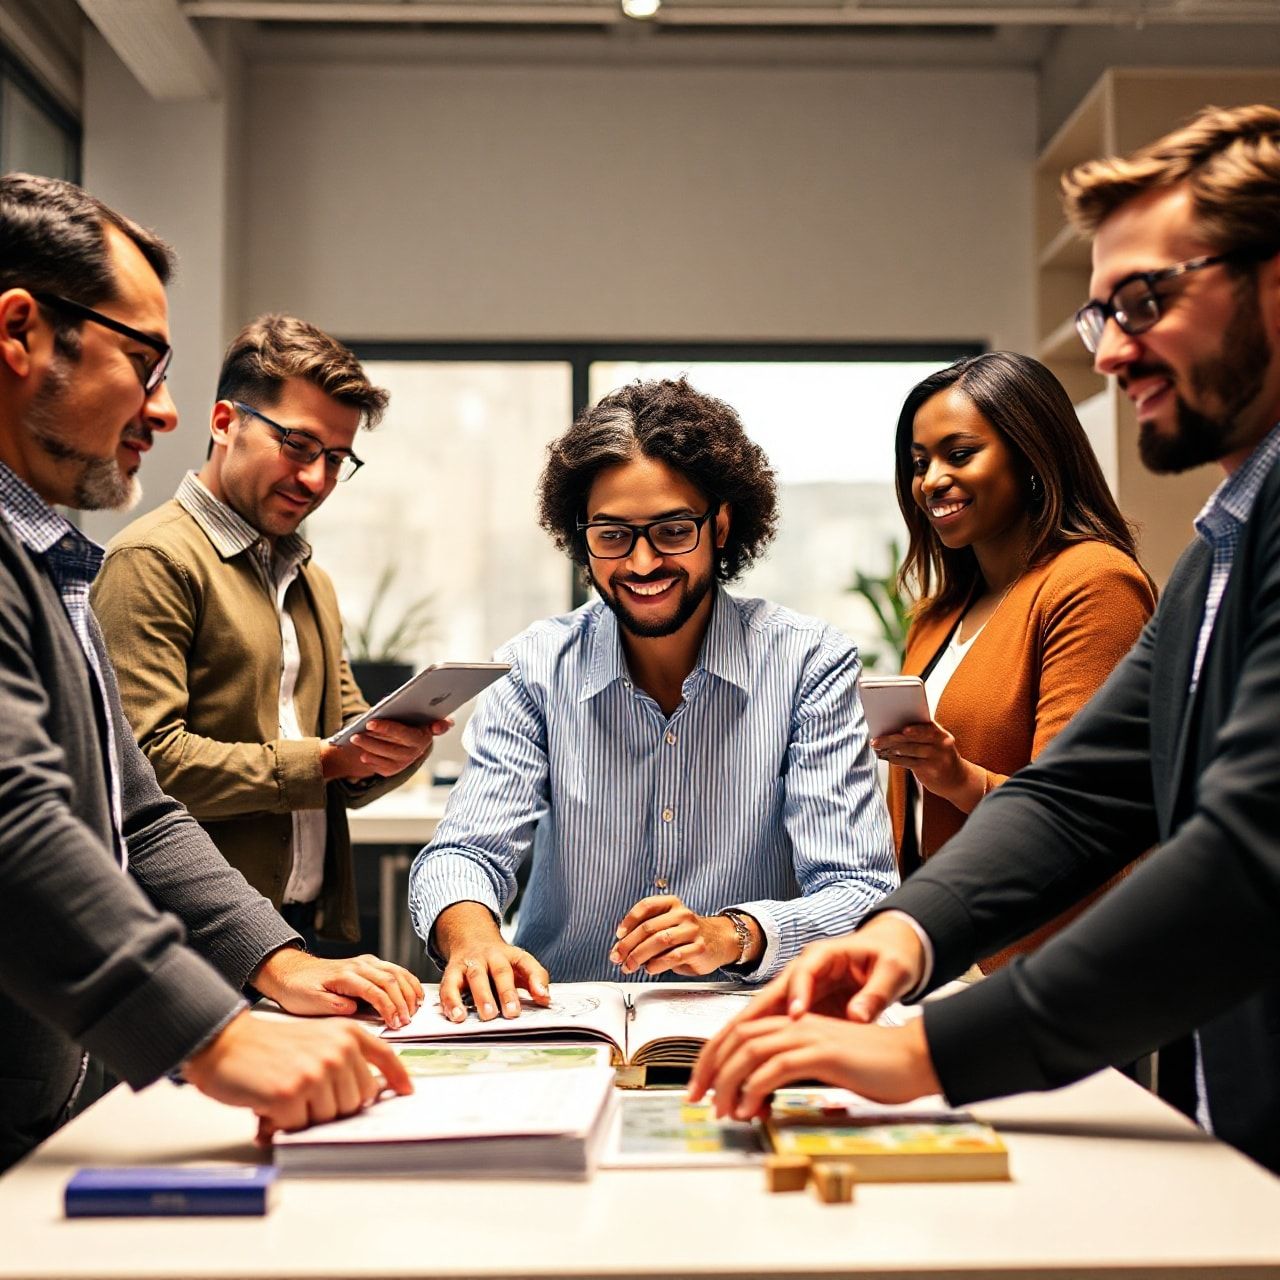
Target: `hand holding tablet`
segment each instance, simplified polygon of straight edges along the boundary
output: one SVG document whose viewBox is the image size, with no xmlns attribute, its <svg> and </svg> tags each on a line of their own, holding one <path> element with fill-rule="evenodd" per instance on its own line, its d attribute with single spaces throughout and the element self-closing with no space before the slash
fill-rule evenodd
<svg viewBox="0 0 1280 1280">
<path fill-rule="evenodd" d="M 448 662 L 433 665 L 420 672 L 369 710 L 347 724 L 329 739 L 332 744 L 342 746 L 366 727 L 371 720 L 388 721 L 419 727 L 444 719 L 510 670 L 510 665 L 502 663 L 465 663 Z"/>
</svg>

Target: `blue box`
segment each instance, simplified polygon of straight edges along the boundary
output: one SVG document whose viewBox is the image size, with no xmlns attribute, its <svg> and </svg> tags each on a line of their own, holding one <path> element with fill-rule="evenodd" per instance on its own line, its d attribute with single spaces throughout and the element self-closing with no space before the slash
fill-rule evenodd
<svg viewBox="0 0 1280 1280">
<path fill-rule="evenodd" d="M 207 1167 L 135 1167 L 79 1169 L 69 1180 L 65 1189 L 65 1211 L 66 1217 L 124 1216 L 263 1215 L 272 1205 L 277 1169 L 271 1165 Z"/>
</svg>

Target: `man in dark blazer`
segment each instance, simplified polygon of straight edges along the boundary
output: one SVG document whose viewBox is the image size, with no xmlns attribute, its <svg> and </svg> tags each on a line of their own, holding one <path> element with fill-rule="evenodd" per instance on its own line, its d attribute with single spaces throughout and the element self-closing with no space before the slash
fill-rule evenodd
<svg viewBox="0 0 1280 1280">
<path fill-rule="evenodd" d="M 339 962 L 318 960 L 297 949 L 298 936 L 220 855 L 184 808 L 161 791 L 122 714 L 112 669 L 88 603 L 88 589 L 102 553 L 54 507 L 121 507 L 137 496 L 136 471 L 155 433 L 174 429 L 177 417 L 163 381 L 170 354 L 165 289 L 172 256 L 163 242 L 70 184 L 13 173 L 0 178 L 0 1170 L 15 1161 L 90 1098 L 96 1062 L 137 1088 L 174 1071 L 213 1098 L 257 1112 L 261 1134 L 347 1114 L 375 1099 L 385 1082 L 408 1093 L 410 1081 L 388 1046 L 347 1022 L 266 1021 L 249 1014 L 242 990 L 250 985 L 294 1013 L 350 1013 L 361 996 L 398 1026 L 421 1002 L 421 988 L 407 972 L 369 957 Z"/>
<path fill-rule="evenodd" d="M 1176 567 L 1153 620 L 1104 687 L 1039 759 L 986 798 L 954 839 L 883 904 L 865 929 L 807 950 L 704 1055 L 694 1079 L 695 1096 L 714 1085 L 719 1111 L 755 1114 L 773 1087 L 812 1075 L 891 1102 L 940 1090 L 954 1103 L 1063 1085 L 1109 1064 L 1121 1064 L 1191 1033 L 1183 1053 L 1161 1052 L 1161 1092 L 1178 1100 L 1208 1128 L 1274 1171 L 1280 1171 L 1280 466 L 1280 136 L 1280 112 L 1267 106 L 1210 111 L 1131 157 L 1084 164 L 1064 180 L 1069 215 L 1094 240 L 1092 294 L 1076 321 L 1099 372 L 1115 375 L 1137 409 L 1141 456 L 1152 470 L 1172 472 L 1217 459 L 1227 476 L 1196 520 L 1197 536 Z M 1156 846 L 1125 880 L 1040 951 L 950 999 L 929 1003 L 909 1028 L 864 1027 L 892 999 L 924 994 L 1079 899 Z"/>
</svg>

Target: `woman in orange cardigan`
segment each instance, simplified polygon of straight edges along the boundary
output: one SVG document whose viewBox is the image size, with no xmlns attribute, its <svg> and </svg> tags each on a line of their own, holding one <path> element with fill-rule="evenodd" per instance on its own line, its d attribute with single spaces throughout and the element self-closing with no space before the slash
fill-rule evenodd
<svg viewBox="0 0 1280 1280">
<path fill-rule="evenodd" d="M 901 579 L 915 588 L 919 599 L 909 634 L 903 672 L 923 676 L 934 719 L 873 740 L 874 749 L 890 763 L 889 804 L 903 877 L 954 835 L 983 796 L 1037 756 L 1093 694 L 1132 645 L 1154 609 L 1153 584 L 1137 562 L 1133 534 L 1116 505 L 1064 388 L 1044 365 L 1024 355 L 996 351 L 965 359 L 924 379 L 910 392 L 899 418 L 895 445 L 898 500 L 910 533 Z M 1066 922 L 1066 915 L 982 966 L 987 972 Z"/>
</svg>

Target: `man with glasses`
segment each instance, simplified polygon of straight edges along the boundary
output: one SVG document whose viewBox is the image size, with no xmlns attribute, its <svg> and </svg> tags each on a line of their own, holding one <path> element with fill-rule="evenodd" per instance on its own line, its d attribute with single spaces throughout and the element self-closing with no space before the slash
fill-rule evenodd
<svg viewBox="0 0 1280 1280">
<path fill-rule="evenodd" d="M 379 720 L 342 746 L 326 739 L 366 707 L 343 655 L 341 617 L 333 587 L 298 531 L 301 521 L 362 465 L 352 449 L 357 429 L 377 425 L 388 394 L 370 383 L 352 352 L 314 326 L 289 316 L 269 315 L 250 323 L 233 341 L 223 362 L 211 415 L 209 455 L 201 471 L 185 476 L 173 500 L 133 523 L 113 540 L 92 595 L 117 670 L 126 714 L 162 785 L 193 812 L 225 856 L 300 932 L 351 944 L 359 939 L 354 865 L 344 809 L 366 803 L 409 778 L 430 749 L 432 730 Z"/>
<path fill-rule="evenodd" d="M 765 548 L 777 527 L 774 473 L 730 407 L 679 380 L 633 383 L 586 410 L 551 449 L 540 483 L 541 523 L 601 597 L 569 615 L 540 622 L 498 651 L 513 670 L 484 696 L 467 730 L 470 759 L 436 834 L 411 871 L 410 904 L 414 925 L 444 967 L 439 996 L 446 1015 L 460 1022 L 468 998 L 482 1020 L 519 1016 L 521 989 L 545 1005 L 549 979 L 643 981 L 726 973 L 752 981 L 770 977 L 809 940 L 849 930 L 897 881 L 892 842 L 856 688 L 859 663 L 853 643 L 829 626 L 762 600 L 738 599 L 724 590 Z M 514 946 L 504 942 L 497 925 L 515 895 L 517 870 L 533 856 Z"/>
<path fill-rule="evenodd" d="M 714 1087 L 718 1111 L 755 1115 L 771 1090 L 798 1076 L 817 1077 L 890 1102 L 942 1090 L 954 1105 L 1017 1091 L 1049 1089 L 1159 1049 L 1159 1091 L 1216 1134 L 1280 1173 L 1280 580 L 1280 109 L 1258 106 L 1204 111 L 1191 123 L 1134 154 L 1081 165 L 1063 180 L 1069 216 L 1093 241 L 1092 296 L 1076 320 L 1098 372 L 1115 376 L 1136 409 L 1141 456 L 1151 470 L 1171 473 L 1216 460 L 1226 476 L 1196 519 L 1196 537 L 1175 568 L 1152 622 L 1104 688 L 1037 760 L 984 800 L 958 836 L 884 904 L 862 931 L 808 950 L 704 1055 L 694 1081 L 695 1097 Z M 891 1000 L 928 991 L 1064 910 L 1156 846 L 1153 854 L 1043 948 L 960 995 L 925 1005 L 922 1018 L 899 1030 L 864 1026 Z"/>
<path fill-rule="evenodd" d="M 294 1013 L 353 1012 L 357 996 L 367 996 L 389 1022 L 399 1024 L 415 1011 L 423 993 L 413 977 L 392 965 L 319 960 L 297 949 L 298 935 L 225 862 L 184 808 L 161 791 L 121 712 L 114 673 L 89 604 L 89 587 L 102 554 L 57 508 L 119 508 L 137 500 L 140 456 L 178 421 L 163 380 L 169 355 L 166 289 L 173 254 L 158 238 L 69 183 L 21 174 L 0 176 L 0 1170 L 12 1163 L 120 1076 L 137 1089 L 174 1070 L 212 1098 L 254 1110 L 263 1129 L 294 1128 L 356 1110 L 378 1097 L 385 1083 L 408 1093 L 409 1078 L 383 1042 L 343 1022 L 265 1021 L 247 1013 L 242 990 L 250 985 Z"/>
</svg>

